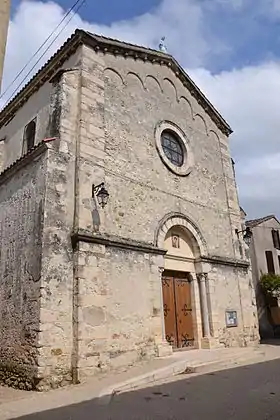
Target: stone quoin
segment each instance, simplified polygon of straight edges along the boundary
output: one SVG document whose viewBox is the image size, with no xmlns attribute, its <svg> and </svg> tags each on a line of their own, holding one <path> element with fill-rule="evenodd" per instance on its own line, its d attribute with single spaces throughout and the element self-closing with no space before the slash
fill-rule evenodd
<svg viewBox="0 0 280 420">
<path fill-rule="evenodd" d="M 123 368 L 141 359 L 166 355 L 179 348 L 255 345 L 259 339 L 251 271 L 246 245 L 236 231 L 240 231 L 242 222 L 229 146 L 230 127 L 172 56 L 162 52 L 117 41 L 78 30 L 0 113 L 0 169 L 0 228 L 1 234 L 0 279 L 0 382 L 26 389 L 41 389 L 60 386 L 106 370 Z M 104 184 L 103 197 L 92 187 Z"/>
</svg>

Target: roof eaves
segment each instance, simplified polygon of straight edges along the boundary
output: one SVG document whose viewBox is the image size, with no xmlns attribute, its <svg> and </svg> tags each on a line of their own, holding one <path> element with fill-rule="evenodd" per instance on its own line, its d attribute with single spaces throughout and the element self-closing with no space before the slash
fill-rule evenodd
<svg viewBox="0 0 280 420">
<path fill-rule="evenodd" d="M 207 108 L 211 109 L 211 110 L 214 114 L 216 116 L 216 120 L 215 123 L 219 126 L 218 120 L 224 127 L 225 127 L 228 135 L 229 135 L 234 132 L 233 131 L 229 124 L 227 122 L 222 116 L 219 112 L 212 104 L 203 93 L 196 84 L 180 65 L 176 60 L 173 56 L 172 58 L 175 64 L 184 76 L 189 83 L 191 87 L 190 91 L 193 92 L 197 92 L 198 96 L 196 99 L 201 106 L 203 101 L 204 103 L 204 108 L 207 113 Z"/>
<path fill-rule="evenodd" d="M 80 44 L 85 44 L 93 47 L 96 51 L 101 50 L 105 53 L 108 51 L 116 55 L 121 54 L 125 56 L 131 56 L 145 60 L 149 59 L 153 63 L 157 62 L 160 64 L 164 64 L 173 69 L 175 74 L 188 89 L 205 111 L 224 134 L 229 135 L 232 133 L 232 129 L 193 81 L 174 58 L 168 54 L 144 47 L 93 34 L 77 28 L 75 32 L 32 78 L 0 112 L 0 127 L 12 119 L 16 111 L 28 100 L 31 95 L 39 89 L 41 85 L 50 80 L 50 79 L 72 53 L 77 49 Z"/>
<path fill-rule="evenodd" d="M 42 153 L 48 150 L 48 148 L 46 140 L 43 140 L 35 146 L 29 150 L 26 154 L 23 155 L 6 168 L 0 173 L 0 187 L 7 179 L 7 177 L 9 177 L 15 172 L 19 169 L 27 164 L 31 158 L 33 159 Z"/>
<path fill-rule="evenodd" d="M 84 42 L 92 47 L 96 50 L 102 49 L 105 52 L 109 51 L 116 55 L 119 55 L 121 49 L 127 51 L 123 54 L 126 56 L 132 55 L 134 55 L 134 58 L 138 58 L 137 53 L 141 54 L 140 58 L 147 60 L 150 56 L 152 63 L 159 61 L 160 64 L 165 64 L 169 67 L 173 68 L 175 74 L 188 89 L 198 102 L 210 116 L 218 127 L 227 135 L 230 135 L 233 131 L 230 126 L 217 110 L 206 97 L 191 78 L 184 70 L 173 56 L 159 51 L 136 45 L 97 35 L 82 31 L 85 35 Z"/>
<path fill-rule="evenodd" d="M 157 56 L 162 57 L 172 57 L 170 54 L 143 46 L 126 42 L 118 40 L 118 39 L 111 38 L 100 35 L 94 34 L 88 31 L 80 31 L 96 41 L 99 44 L 106 44 L 109 46 L 124 48 L 128 50 L 132 50 L 137 51 L 144 53 L 156 54 Z"/>
<path fill-rule="evenodd" d="M 250 220 L 246 221 L 246 226 L 251 227 L 251 228 L 256 227 L 262 223 L 263 223 L 269 220 L 274 218 L 278 223 L 280 223 L 276 217 L 274 216 L 276 215 L 269 215 L 261 218 L 255 219 Z"/>
<path fill-rule="evenodd" d="M 6 123 L 12 119 L 17 109 L 21 107 L 29 98 L 32 94 L 36 92 L 43 84 L 49 80 L 67 59 L 77 48 L 81 41 L 81 31 L 76 30 L 74 34 L 69 38 L 65 42 L 56 52 L 38 71 L 28 82 L 8 103 L 0 112 L 0 128 Z"/>
</svg>

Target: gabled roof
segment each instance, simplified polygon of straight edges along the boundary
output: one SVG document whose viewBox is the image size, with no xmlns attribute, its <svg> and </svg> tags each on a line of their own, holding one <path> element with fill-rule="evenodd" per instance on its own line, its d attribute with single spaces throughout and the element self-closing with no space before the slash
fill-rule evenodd
<svg viewBox="0 0 280 420">
<path fill-rule="evenodd" d="M 271 219 L 275 219 L 280 225 L 280 223 L 276 217 L 274 216 L 276 215 L 270 215 L 260 218 L 247 221 L 246 222 L 246 226 L 253 228 L 261 224 L 262 223 L 267 221 Z"/>
<path fill-rule="evenodd" d="M 0 127 L 12 118 L 17 110 L 26 102 L 31 95 L 35 92 L 55 74 L 66 60 L 76 51 L 79 45 L 84 44 L 104 53 L 109 53 L 156 63 L 167 66 L 172 69 L 175 74 L 195 98 L 205 111 L 224 134 L 228 135 L 232 133 L 232 129 L 215 108 L 204 95 L 175 59 L 171 55 L 158 51 L 144 47 L 89 33 L 78 29 L 47 62 L 31 80 L 27 84 L 5 107 L 0 113 Z"/>
<path fill-rule="evenodd" d="M 244 209 L 240 206 L 240 211 L 244 216 L 245 218 L 247 215 L 247 214 Z"/>
<path fill-rule="evenodd" d="M 47 149 L 46 140 L 41 140 L 38 144 L 34 146 L 28 151 L 12 163 L 0 173 L 0 185 L 1 185 L 6 181 L 7 177 L 8 177 L 14 173 L 20 168 L 23 166 L 32 159 L 33 159 L 44 151 L 48 150 Z"/>
</svg>

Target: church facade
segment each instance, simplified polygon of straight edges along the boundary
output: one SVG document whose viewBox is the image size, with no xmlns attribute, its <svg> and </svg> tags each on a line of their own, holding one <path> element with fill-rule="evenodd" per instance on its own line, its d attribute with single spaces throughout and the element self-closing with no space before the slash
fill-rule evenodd
<svg viewBox="0 0 280 420">
<path fill-rule="evenodd" d="M 62 385 L 105 370 L 132 364 L 139 359 L 166 355 L 179 348 L 209 348 L 219 346 L 248 346 L 258 343 L 258 325 L 250 265 L 242 235 L 242 221 L 229 146 L 230 127 L 174 59 L 168 54 L 94 35 L 78 30 L 0 113 L 0 151 L 2 171 L 0 177 L 0 215 L 1 245 L 0 268 L 0 378 L 2 382 L 28 389 Z"/>
</svg>

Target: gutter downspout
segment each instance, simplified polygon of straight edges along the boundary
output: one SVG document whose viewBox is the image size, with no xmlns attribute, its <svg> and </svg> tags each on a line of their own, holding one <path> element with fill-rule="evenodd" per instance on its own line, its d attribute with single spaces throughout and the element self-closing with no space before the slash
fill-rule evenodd
<svg viewBox="0 0 280 420">
<path fill-rule="evenodd" d="M 73 270 L 72 299 L 72 340 L 71 370 L 72 382 L 74 384 L 79 384 L 78 364 L 79 346 L 79 341 L 78 337 L 79 331 L 78 327 L 79 325 L 78 313 L 79 287 L 79 280 L 77 271 L 78 263 L 78 244 L 74 244 L 72 241 L 73 257 Z M 74 177 L 74 186 L 73 190 L 74 198 L 74 206 L 73 225 L 72 232 L 78 229 L 79 215 L 78 203 L 79 197 L 79 188 L 78 175 L 80 152 L 80 130 L 81 108 L 82 71 L 83 70 L 79 68 L 62 69 L 59 75 L 61 75 L 67 72 L 79 72 L 78 80 L 77 93 L 78 100 L 76 121 L 75 130 L 75 154 Z"/>
</svg>

